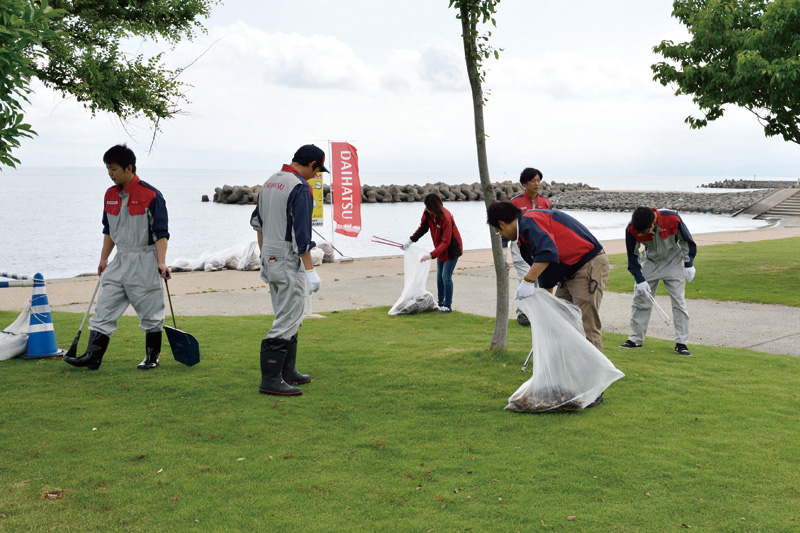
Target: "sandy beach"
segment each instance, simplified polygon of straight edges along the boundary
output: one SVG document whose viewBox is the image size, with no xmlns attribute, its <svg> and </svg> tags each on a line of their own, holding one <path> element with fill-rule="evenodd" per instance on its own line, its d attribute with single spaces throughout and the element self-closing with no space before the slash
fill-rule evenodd
<svg viewBox="0 0 800 533">
<path fill-rule="evenodd" d="M 781 306 L 687 299 L 691 320 L 690 345 L 697 344 L 746 348 L 765 352 L 800 356 L 800 308 Z M 176 315 L 221 315 L 228 316 L 272 314 L 268 289 L 258 276 L 258 271 L 226 271 L 175 273 L 168 285 Z M 392 305 L 403 290 L 403 257 L 360 259 L 350 262 L 326 263 L 317 267 L 323 288 L 312 296 L 312 315 L 333 311 Z M 470 250 L 460 258 L 454 276 L 454 311 L 494 317 L 496 305 L 495 277 L 491 250 Z M 97 281 L 96 276 L 47 281 L 47 292 L 51 310 L 84 313 Z M 694 236 L 699 247 L 716 244 L 756 241 L 800 236 L 800 226 L 794 225 L 745 232 L 698 234 Z M 630 294 L 606 292 L 601 309 L 603 332 L 629 333 Z M 31 288 L 8 288 L 0 292 L 0 310 L 9 311 L 21 310 L 31 294 Z M 648 333 L 652 337 L 670 340 L 674 331 L 653 315 Z M 602 242 L 609 253 L 625 253 L 624 240 Z M 428 280 L 428 289 L 435 294 L 435 264 Z M 670 312 L 668 295 L 657 296 L 660 305 Z M 517 282 L 511 271 L 510 294 L 514 292 Z M 431 319 L 446 320 L 448 315 L 431 314 Z M 509 301 L 510 316 L 514 316 L 514 303 Z M 126 314 L 135 314 L 130 306 Z M 522 327 L 512 323 L 509 327 Z"/>
</svg>

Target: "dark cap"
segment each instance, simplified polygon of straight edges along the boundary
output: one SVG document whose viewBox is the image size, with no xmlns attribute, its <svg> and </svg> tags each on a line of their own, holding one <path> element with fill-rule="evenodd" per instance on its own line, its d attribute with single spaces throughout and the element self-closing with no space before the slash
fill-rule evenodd
<svg viewBox="0 0 800 533">
<path fill-rule="evenodd" d="M 293 160 L 305 165 L 309 164 L 314 161 L 316 161 L 320 167 L 322 172 L 330 172 L 324 165 L 325 161 L 325 155 L 322 149 L 312 144 L 308 144 L 300 147 L 293 156 Z"/>
</svg>

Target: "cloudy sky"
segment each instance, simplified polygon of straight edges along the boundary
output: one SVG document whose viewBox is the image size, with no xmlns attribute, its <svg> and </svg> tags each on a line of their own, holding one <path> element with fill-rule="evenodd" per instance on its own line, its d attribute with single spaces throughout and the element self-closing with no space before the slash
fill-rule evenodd
<svg viewBox="0 0 800 533">
<path fill-rule="evenodd" d="M 38 87 L 27 117 L 40 135 L 16 152 L 25 166 L 94 166 L 110 144 L 126 142 L 139 154 L 140 164 L 158 168 L 274 169 L 288 160 L 298 146 L 311 141 L 327 149 L 327 140 L 348 140 L 358 147 L 362 172 L 442 172 L 477 173 L 471 100 L 460 37 L 460 24 L 447 0 L 405 0 L 397 3 L 372 0 L 225 0 L 205 23 L 209 33 L 168 52 L 169 66 L 183 66 L 200 57 L 181 78 L 190 85 L 188 113 L 165 124 L 152 152 L 147 154 L 151 133 L 144 124 L 135 124 L 125 131 L 116 119 L 105 115 L 92 118 L 80 105 Z M 563 0 L 502 0 L 490 43 L 502 50 L 499 61 L 489 61 L 485 87 L 490 91 L 485 112 L 489 163 L 493 178 L 535 165 L 552 177 L 630 176 L 633 181 L 655 176 L 798 177 L 800 147 L 777 138 L 766 138 L 754 116 L 735 108 L 703 130 L 690 130 L 683 119 L 696 110 L 689 97 L 674 97 L 674 90 L 652 81 L 651 64 L 659 60 L 650 49 L 663 39 L 686 40 L 685 29 L 671 16 L 671 0 Z M 131 53 L 152 50 L 150 44 L 132 43 Z"/>
</svg>

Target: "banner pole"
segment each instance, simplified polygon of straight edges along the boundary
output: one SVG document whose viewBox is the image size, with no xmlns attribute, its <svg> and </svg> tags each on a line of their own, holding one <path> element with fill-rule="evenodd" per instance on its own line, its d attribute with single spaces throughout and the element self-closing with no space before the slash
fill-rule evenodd
<svg viewBox="0 0 800 533">
<path fill-rule="evenodd" d="M 335 219 L 334 214 L 335 204 L 335 200 L 333 196 L 333 172 L 330 172 L 329 175 L 330 182 L 331 200 L 331 243 L 333 247 L 334 241 L 334 235 Z M 332 152 L 332 142 L 329 138 L 328 143 L 328 152 L 332 167 L 333 160 L 334 160 Z"/>
</svg>

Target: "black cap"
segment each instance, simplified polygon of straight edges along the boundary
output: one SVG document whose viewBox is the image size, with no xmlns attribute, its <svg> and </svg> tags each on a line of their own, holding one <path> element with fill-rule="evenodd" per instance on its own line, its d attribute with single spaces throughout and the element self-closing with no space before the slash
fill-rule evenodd
<svg viewBox="0 0 800 533">
<path fill-rule="evenodd" d="M 315 161 L 319 164 L 321 171 L 330 173 L 328 169 L 324 166 L 325 160 L 325 155 L 323 150 L 312 144 L 304 145 L 299 148 L 294 155 L 293 161 L 300 159 L 306 162 L 298 161 L 304 164 L 308 164 Z"/>
</svg>

